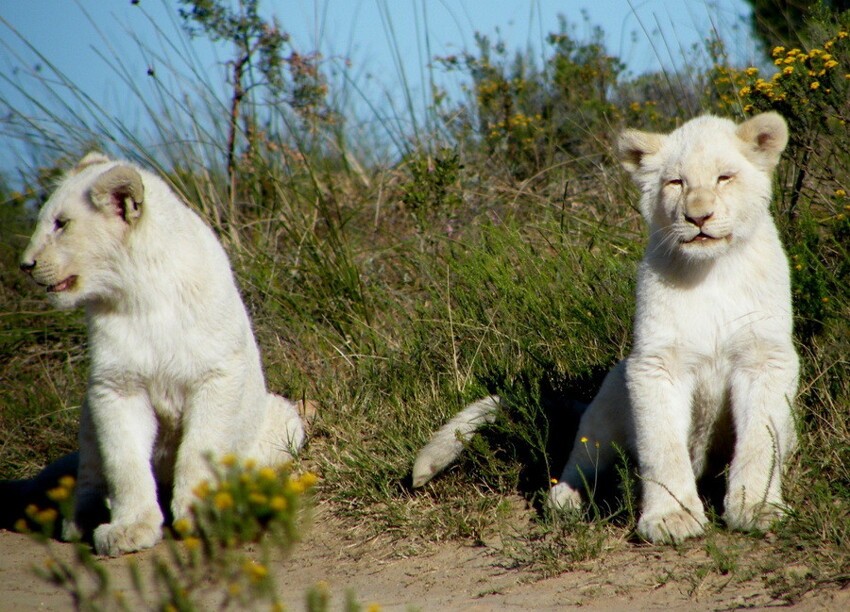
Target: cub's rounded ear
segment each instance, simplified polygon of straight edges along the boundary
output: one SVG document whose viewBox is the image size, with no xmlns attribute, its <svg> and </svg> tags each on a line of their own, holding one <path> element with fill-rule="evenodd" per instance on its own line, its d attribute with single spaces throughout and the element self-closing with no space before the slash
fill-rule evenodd
<svg viewBox="0 0 850 612">
<path fill-rule="evenodd" d="M 752 161 L 766 170 L 772 170 L 778 162 L 788 142 L 788 130 L 786 122 L 782 116 L 775 112 L 767 112 L 755 116 L 739 125 L 736 131 L 737 137 L 745 143 L 744 154 Z"/>
<path fill-rule="evenodd" d="M 96 151 L 91 151 L 81 158 L 74 167 L 70 170 L 70 174 L 76 174 L 88 166 L 105 163 L 112 161 L 110 158 L 103 154 Z"/>
<path fill-rule="evenodd" d="M 114 167 L 100 175 L 95 181 L 90 190 L 90 197 L 93 204 L 105 213 L 119 215 L 127 224 L 132 224 L 140 217 L 144 198 L 144 187 L 142 178 L 138 171 L 132 167 L 120 165 Z"/>
<path fill-rule="evenodd" d="M 647 156 L 657 153 L 661 148 L 666 137 L 661 134 L 628 129 L 621 133 L 617 142 L 617 151 L 620 161 L 627 171 L 633 174 L 640 171 Z"/>
</svg>

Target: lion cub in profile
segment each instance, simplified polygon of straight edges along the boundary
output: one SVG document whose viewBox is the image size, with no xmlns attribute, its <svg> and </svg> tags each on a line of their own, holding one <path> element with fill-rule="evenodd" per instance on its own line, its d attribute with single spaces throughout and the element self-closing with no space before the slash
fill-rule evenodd
<svg viewBox="0 0 850 612">
<path fill-rule="evenodd" d="M 209 475 L 207 455 L 220 456 L 229 453 L 270 465 L 288 460 L 304 441 L 304 429 L 294 403 L 266 391 L 257 345 L 226 254 L 211 229 L 173 193 L 162 179 L 132 164 L 89 153 L 68 173 L 40 211 L 36 228 L 21 261 L 21 268 L 46 290 L 53 305 L 62 308 L 84 307 L 86 313 L 90 358 L 89 382 L 81 413 L 80 446 L 75 521 L 66 530 L 70 535 L 92 526 L 87 524 L 106 498 L 111 520 L 94 528 L 93 539 L 98 554 L 117 555 L 153 546 L 161 537 L 162 516 L 156 490 L 170 492 L 173 519 L 187 518 L 195 486 Z"/>
<path fill-rule="evenodd" d="M 797 391 L 798 361 L 793 342 L 789 268 L 770 211 L 772 173 L 789 139 L 784 119 L 776 113 L 763 113 L 739 125 L 710 115 L 693 119 L 668 135 L 626 130 L 618 141 L 618 153 L 640 190 L 640 210 L 649 227 L 649 242 L 638 272 L 637 302 L 632 353 L 613 368 L 582 418 L 576 439 L 598 443 L 598 455 L 577 442 L 558 483 L 550 490 L 549 505 L 557 509 L 579 505 L 584 481 L 616 460 L 614 442 L 635 455 L 643 488 L 638 533 L 652 542 L 677 541 L 701 534 L 707 519 L 696 485 L 714 445 L 732 448 L 723 516 L 728 526 L 742 530 L 766 528 L 783 510 L 781 480 L 783 465 L 797 442 L 791 404 Z M 493 396 L 470 405 L 441 429 L 418 456 L 413 471 L 414 485 L 419 487 L 455 458 L 462 445 L 458 438 L 468 438 L 481 424 L 492 419 L 500 401 Z"/>
</svg>

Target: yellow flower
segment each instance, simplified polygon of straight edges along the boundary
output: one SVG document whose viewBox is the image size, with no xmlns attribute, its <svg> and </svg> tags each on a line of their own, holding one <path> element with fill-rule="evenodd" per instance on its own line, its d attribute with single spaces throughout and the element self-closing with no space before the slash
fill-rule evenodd
<svg viewBox="0 0 850 612">
<path fill-rule="evenodd" d="M 227 453 L 220 458 L 220 464 L 226 467 L 230 467 L 234 466 L 237 462 L 238 458 L 234 453 Z"/>
<path fill-rule="evenodd" d="M 821 299 L 822 303 L 828 303 L 830 301 L 829 297 L 824 297 Z"/>
<path fill-rule="evenodd" d="M 838 62 L 836 60 L 832 59 L 831 59 L 824 64 L 824 68 L 827 69 L 831 69 L 837 66 L 838 66 Z"/>
<path fill-rule="evenodd" d="M 58 517 L 58 513 L 56 509 L 52 508 L 48 508 L 37 513 L 35 520 L 41 525 L 47 525 L 55 522 Z"/>
<path fill-rule="evenodd" d="M 820 83 L 818 81 L 814 81 L 810 84 L 810 88 L 813 90 L 815 90 L 819 88 L 820 87 Z"/>
<path fill-rule="evenodd" d="M 588 442 L 588 438 L 586 436 L 582 436 L 580 439 L 580 443 L 582 444 L 586 444 Z"/>
<path fill-rule="evenodd" d="M 233 507 L 234 501 L 230 493 L 222 491 L 216 494 L 214 500 L 214 505 L 220 510 L 225 510 Z"/>
<path fill-rule="evenodd" d="M 268 570 L 264 565 L 247 560 L 243 565 L 243 570 L 253 583 L 258 583 L 268 576 Z"/>
<path fill-rule="evenodd" d="M 846 195 L 846 191 L 843 189 L 836 189 L 834 193 L 837 197 L 845 197 Z"/>
<path fill-rule="evenodd" d="M 75 488 L 75 478 L 70 475 L 64 475 L 59 480 L 59 485 L 69 490 Z"/>
<path fill-rule="evenodd" d="M 198 550 L 200 548 L 201 542 L 199 538 L 193 537 L 188 537 L 183 540 L 183 543 L 186 549 L 191 552 Z"/>
<path fill-rule="evenodd" d="M 249 501 L 257 505 L 264 505 L 268 503 L 268 499 L 265 495 L 256 492 L 252 492 L 249 496 Z"/>
<path fill-rule="evenodd" d="M 56 502 L 60 502 L 65 500 L 70 497 L 70 491 L 63 487 L 55 487 L 57 488 L 50 489 L 47 493 L 47 497 L 51 500 Z"/>
<path fill-rule="evenodd" d="M 273 481 L 277 479 L 277 475 L 274 469 L 270 467 L 263 467 L 258 471 L 258 475 L 260 479 L 269 481 Z"/>
<path fill-rule="evenodd" d="M 754 67 L 749 67 L 745 70 L 745 74 L 749 76 L 753 76 L 757 74 L 759 72 L 758 68 Z"/>
<path fill-rule="evenodd" d="M 803 265 L 801 264 L 797 264 L 795 267 L 795 268 L 797 271 L 801 271 L 803 269 Z"/>
<path fill-rule="evenodd" d="M 787 75 L 792 75 L 794 71 L 794 67 L 792 66 L 788 66 L 783 69 L 782 74 Z"/>
<path fill-rule="evenodd" d="M 785 47 L 781 46 L 777 46 L 773 48 L 772 53 L 774 57 L 781 54 L 785 51 Z"/>
<path fill-rule="evenodd" d="M 241 592 L 241 586 L 235 582 L 228 585 L 228 592 L 231 597 L 237 597 Z"/>
<path fill-rule="evenodd" d="M 285 498 L 281 496 L 274 496 L 269 503 L 269 507 L 276 512 L 280 512 L 286 509 L 288 504 Z"/>
<path fill-rule="evenodd" d="M 843 39 L 847 37 L 848 36 L 848 32 L 844 31 L 839 31 L 837 35 L 837 36 L 839 39 Z"/>
<path fill-rule="evenodd" d="M 256 460 L 249 458 L 250 459 L 246 459 L 243 465 L 244 468 L 249 471 L 255 469 L 256 465 Z"/>
<path fill-rule="evenodd" d="M 745 96 L 751 93 L 751 88 L 748 86 L 746 86 L 740 89 L 740 95 Z"/>
<path fill-rule="evenodd" d="M 26 519 L 20 517 L 14 524 L 14 528 L 16 532 L 24 533 L 28 531 L 28 525 Z"/>
<path fill-rule="evenodd" d="M 300 480 L 304 487 L 307 489 L 311 488 L 317 483 L 318 479 L 317 475 L 311 472 L 306 472 L 300 476 Z"/>
<path fill-rule="evenodd" d="M 372 603 L 367 607 L 366 612 L 381 612 L 381 607 L 380 605 L 376 603 Z"/>
<path fill-rule="evenodd" d="M 178 534 L 182 535 L 186 535 L 191 531 L 192 525 L 190 521 L 184 517 L 173 522 L 172 527 Z"/>
<path fill-rule="evenodd" d="M 557 478 L 550 478 L 550 482 L 552 485 L 556 485 L 559 482 Z"/>
<path fill-rule="evenodd" d="M 208 496 L 210 492 L 210 486 L 208 481 L 201 481 L 193 490 L 193 494 L 198 498 L 202 500 Z"/>
</svg>

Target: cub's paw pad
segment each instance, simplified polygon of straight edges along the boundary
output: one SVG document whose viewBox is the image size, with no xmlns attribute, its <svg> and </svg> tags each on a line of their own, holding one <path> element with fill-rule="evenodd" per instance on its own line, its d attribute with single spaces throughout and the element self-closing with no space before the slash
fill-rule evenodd
<svg viewBox="0 0 850 612">
<path fill-rule="evenodd" d="M 689 538 L 698 536 L 703 533 L 707 519 L 703 511 L 690 511 L 682 509 L 664 514 L 653 514 L 643 515 L 638 523 L 637 530 L 640 536 L 653 543 L 677 543 Z"/>
<path fill-rule="evenodd" d="M 546 506 L 553 511 L 566 511 L 580 508 L 582 501 L 580 493 L 565 483 L 561 482 L 552 487 L 546 500 Z"/>
<path fill-rule="evenodd" d="M 135 523 L 127 525 L 118 525 L 109 523 L 97 527 L 94 532 L 94 541 L 95 549 L 98 554 L 112 557 L 152 547 L 161 539 L 161 530 L 159 526 L 145 523 Z"/>
</svg>

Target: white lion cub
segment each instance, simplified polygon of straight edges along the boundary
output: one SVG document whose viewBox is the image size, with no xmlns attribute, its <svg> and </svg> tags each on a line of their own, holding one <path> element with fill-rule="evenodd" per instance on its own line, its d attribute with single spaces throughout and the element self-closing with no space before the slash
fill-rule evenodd
<svg viewBox="0 0 850 612">
<path fill-rule="evenodd" d="M 45 290 L 57 308 L 85 307 L 89 339 L 90 365 L 88 388 L 81 415 L 80 452 L 74 531 L 85 526 L 87 514 L 107 500 L 111 520 L 93 530 L 94 545 L 99 554 L 118 555 L 152 546 L 160 539 L 163 515 L 158 504 L 157 485 L 170 495 L 173 518 L 186 518 L 193 498 L 192 488 L 209 476 L 206 456 L 231 453 L 266 464 L 282 463 L 303 444 L 304 430 L 294 403 L 266 391 L 259 355 L 246 310 L 237 289 L 226 254 L 210 228 L 173 193 L 162 179 L 138 167 L 91 153 L 66 175 L 39 213 L 37 226 L 20 264 Z"/>
<path fill-rule="evenodd" d="M 776 113 L 763 113 L 739 125 L 713 116 L 696 117 L 668 135 L 627 130 L 617 143 L 621 160 L 641 190 L 640 210 L 649 227 L 649 242 L 638 272 L 637 305 L 632 353 L 612 369 L 582 418 L 576 439 L 599 443 L 599 455 L 576 443 L 558 484 L 550 491 L 549 504 L 557 509 L 579 505 L 583 481 L 616 460 L 614 442 L 636 456 L 642 485 L 642 511 L 637 530 L 648 541 L 678 541 L 702 533 L 707 518 L 695 484 L 714 445 L 731 448 L 724 518 L 732 529 L 764 529 L 782 510 L 781 480 L 783 464 L 797 443 L 791 405 L 797 390 L 798 360 L 793 344 L 790 285 L 787 261 L 769 211 L 772 172 L 789 138 L 785 121 Z M 414 468 L 414 484 L 420 486 L 455 458 L 461 447 L 458 437 L 467 438 L 499 408 L 499 398 L 489 398 L 469 406 L 437 433 L 418 456 Z"/>
</svg>

